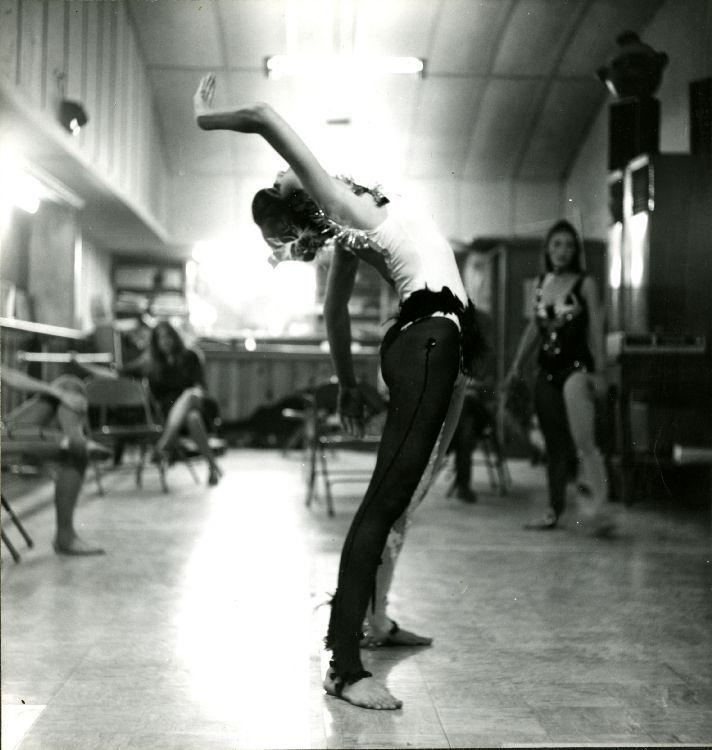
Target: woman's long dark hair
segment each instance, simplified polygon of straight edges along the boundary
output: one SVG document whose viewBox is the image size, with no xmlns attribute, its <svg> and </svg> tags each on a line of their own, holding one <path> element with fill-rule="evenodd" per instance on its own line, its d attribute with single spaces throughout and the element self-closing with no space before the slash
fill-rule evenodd
<svg viewBox="0 0 712 750">
<path fill-rule="evenodd" d="M 566 232 L 573 238 L 574 242 L 575 250 L 570 262 L 566 270 L 575 273 L 582 273 L 585 269 L 585 261 L 583 251 L 583 245 L 580 237 L 576 229 L 569 221 L 562 219 L 553 224 L 546 234 L 543 242 L 542 253 L 542 264 L 544 272 L 550 272 L 554 271 L 549 254 L 549 243 L 554 234 L 561 232 Z"/>
<path fill-rule="evenodd" d="M 169 335 L 173 343 L 172 351 L 174 357 L 178 358 L 185 352 L 186 348 L 182 338 L 176 329 L 166 321 L 160 321 L 154 328 L 151 334 L 149 348 L 151 369 L 156 370 L 162 370 L 168 366 L 168 362 L 165 354 L 158 345 L 159 332 L 163 330 Z"/>
</svg>

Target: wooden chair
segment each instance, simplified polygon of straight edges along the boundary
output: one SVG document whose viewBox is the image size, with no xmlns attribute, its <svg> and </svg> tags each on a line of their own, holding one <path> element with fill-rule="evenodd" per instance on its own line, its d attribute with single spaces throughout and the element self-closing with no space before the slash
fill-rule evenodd
<svg viewBox="0 0 712 750">
<path fill-rule="evenodd" d="M 153 447 L 160 437 L 163 430 L 152 409 L 148 394 L 143 384 L 138 380 L 126 377 L 114 379 L 95 378 L 87 382 L 86 389 L 89 411 L 91 438 L 113 449 L 119 444 L 137 446 L 139 455 L 135 468 L 136 486 L 141 487 L 148 449 Z M 168 492 L 165 474 L 165 467 L 159 462 L 156 466 L 162 490 Z M 100 495 L 103 494 L 100 471 L 95 467 Z"/>
</svg>

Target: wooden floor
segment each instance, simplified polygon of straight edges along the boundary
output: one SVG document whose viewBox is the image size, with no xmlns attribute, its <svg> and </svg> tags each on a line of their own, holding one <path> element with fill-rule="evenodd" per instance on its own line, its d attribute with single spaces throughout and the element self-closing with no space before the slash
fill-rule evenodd
<svg viewBox="0 0 712 750">
<path fill-rule="evenodd" d="M 53 509 L 47 504 L 26 521 L 37 543 L 16 566 L 2 550 L 2 689 L 4 750 L 227 750 L 231 748 L 454 747 L 508 746 L 704 744 L 712 742 L 712 573 L 709 520 L 638 504 L 626 513 L 618 539 L 598 542 L 570 528 L 549 532 L 524 532 L 521 524 L 543 501 L 543 469 L 513 464 L 515 490 L 500 498 L 479 481 L 480 503 L 470 506 L 443 496 L 447 476 L 442 474 L 418 515 L 403 553 L 391 608 L 401 625 L 435 637 L 432 649 L 367 652 L 365 664 L 405 701 L 402 711 L 370 712 L 323 695 L 320 684 L 324 658 L 320 647 L 329 609 L 322 604 L 334 587 L 340 547 L 361 488 L 350 484 L 337 488 L 336 518 L 327 518 L 323 504 L 304 509 L 301 457 L 270 451 L 234 451 L 225 458 L 226 477 L 216 489 L 195 485 L 183 465 L 170 470 L 171 494 L 163 495 L 151 470 L 138 492 L 125 472 L 109 476 L 106 497 L 99 497 L 90 481 L 78 514 L 86 538 L 106 545 L 108 556 L 94 559 L 61 559 L 52 552 Z M 342 455 L 352 465 L 369 464 L 369 455 Z"/>
</svg>

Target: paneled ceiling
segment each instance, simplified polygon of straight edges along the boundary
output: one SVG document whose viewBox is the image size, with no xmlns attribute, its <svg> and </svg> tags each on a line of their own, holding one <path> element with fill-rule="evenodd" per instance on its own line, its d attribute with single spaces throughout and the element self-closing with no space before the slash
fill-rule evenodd
<svg viewBox="0 0 712 750">
<path fill-rule="evenodd" d="M 202 75 L 212 70 L 218 75 L 217 105 L 264 100 L 281 110 L 330 168 L 339 169 L 338 159 L 360 159 L 366 153 L 404 179 L 458 178 L 473 181 L 559 179 L 565 176 L 607 92 L 593 73 L 615 51 L 615 38 L 623 29 L 643 30 L 663 0 L 203 0 L 154 0 L 128 3 L 153 87 L 169 173 L 184 176 L 262 176 L 274 168 L 274 157 L 257 136 L 238 137 L 225 133 L 204 134 L 194 126 L 191 114 L 191 96 Z M 345 80 L 326 67 L 313 76 L 269 79 L 264 74 L 264 57 L 279 53 L 382 55 L 408 55 L 426 59 L 426 74 L 422 79 L 400 76 Z"/>
</svg>

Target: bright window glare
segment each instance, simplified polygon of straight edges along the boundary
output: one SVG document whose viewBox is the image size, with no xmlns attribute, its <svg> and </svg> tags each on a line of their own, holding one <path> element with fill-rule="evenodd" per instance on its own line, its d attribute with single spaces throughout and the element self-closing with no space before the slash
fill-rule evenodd
<svg viewBox="0 0 712 750">
<path fill-rule="evenodd" d="M 646 253 L 647 237 L 648 213 L 640 213 L 632 216 L 629 223 L 630 227 L 630 283 L 633 288 L 640 288 L 644 285 L 646 277 Z"/>
<path fill-rule="evenodd" d="M 241 327 L 263 329 L 274 335 L 289 333 L 291 324 L 312 314 L 315 308 L 317 283 L 315 264 L 292 261 L 281 262 L 274 270 L 268 263 L 264 245 L 247 237 L 241 238 L 227 238 L 197 242 L 193 249 L 190 279 L 196 294 L 220 310 L 228 311 L 231 318 L 242 320 Z M 197 311 L 204 321 L 208 316 L 208 310 L 204 308 Z"/>
<path fill-rule="evenodd" d="M 265 312 L 267 327 L 270 332 L 276 335 L 285 332 L 290 321 L 294 318 L 310 314 L 314 311 L 316 296 L 316 271 L 314 265 L 298 261 L 288 261 L 279 264 L 274 270 L 270 298 L 270 307 Z"/>
<path fill-rule="evenodd" d="M 42 199 L 48 193 L 40 181 L 25 171 L 22 164 L 9 147 L 4 147 L 0 156 L 0 202 L 4 211 L 13 206 L 32 214 L 37 212 Z"/>
<path fill-rule="evenodd" d="M 611 228 L 609 232 L 609 244 L 608 242 L 610 256 L 609 263 L 609 282 L 612 289 L 619 289 L 621 285 L 622 275 L 622 222 L 616 222 Z"/>
</svg>

